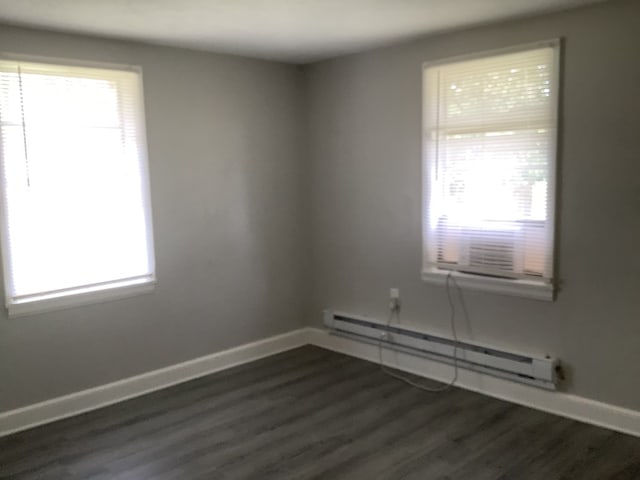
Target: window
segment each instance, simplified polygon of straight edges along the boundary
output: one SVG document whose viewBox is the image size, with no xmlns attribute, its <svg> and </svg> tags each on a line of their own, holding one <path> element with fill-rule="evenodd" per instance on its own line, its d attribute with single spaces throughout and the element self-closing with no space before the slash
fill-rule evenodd
<svg viewBox="0 0 640 480">
<path fill-rule="evenodd" d="M 129 67 L 99 68 L 7 59 L 0 59 L 0 156 L 2 167 L 0 175 L 3 189 L 2 246 L 7 307 L 10 315 L 29 313 L 149 291 L 155 280 L 154 261 L 141 80 L 141 72 Z"/>
<path fill-rule="evenodd" d="M 553 299 L 553 263 L 555 164 L 557 125 L 559 44 L 555 41 L 492 55 L 425 65 L 423 72 L 423 141 L 424 203 L 423 234 L 423 279 L 441 283 L 450 271 L 459 283 L 474 288 L 543 299 Z"/>
</svg>

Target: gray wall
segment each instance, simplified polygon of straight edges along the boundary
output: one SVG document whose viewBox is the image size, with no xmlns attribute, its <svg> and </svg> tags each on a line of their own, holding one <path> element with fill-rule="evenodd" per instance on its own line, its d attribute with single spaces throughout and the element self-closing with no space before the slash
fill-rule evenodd
<svg viewBox="0 0 640 480">
<path fill-rule="evenodd" d="M 154 294 L 33 316 L 8 319 L 0 308 L 0 412 L 165 366 L 301 327 L 305 286 L 305 267 L 302 166 L 304 142 L 302 74 L 296 67 L 227 56 L 27 30 L 0 26 L 0 51 L 139 65 L 143 68 L 158 281 Z"/>
<path fill-rule="evenodd" d="M 12 52 L 134 64 L 143 66 L 157 263 L 159 283 L 154 294 L 11 320 L 0 312 L 0 412 L 155 369 L 299 327 L 305 318 L 317 326 L 324 307 L 385 318 L 389 287 L 400 287 L 403 303 L 402 322 L 447 335 L 449 312 L 444 289 L 421 282 L 420 118 L 421 63 L 428 60 L 562 36 L 566 39 L 560 169 L 558 272 L 564 284 L 556 302 L 550 303 L 465 291 L 469 321 L 457 318 L 461 337 L 517 351 L 559 356 L 569 368 L 568 392 L 640 410 L 640 255 L 636 254 L 640 238 L 640 171 L 637 138 L 640 127 L 640 65 L 638 61 L 640 4 L 634 0 L 616 0 L 571 12 L 425 38 L 415 42 L 309 66 L 302 71 L 295 67 L 233 57 L 0 26 L 0 49 Z"/>
<path fill-rule="evenodd" d="M 622 0 L 564 13 L 425 38 L 411 43 L 320 63 L 308 69 L 310 178 L 313 259 L 313 293 L 308 317 L 318 326 L 324 307 L 386 319 L 388 287 L 400 287 L 403 306 L 402 323 L 449 335 L 449 311 L 444 288 L 421 282 L 421 168 L 420 164 L 421 64 L 425 61 L 557 37 L 565 38 L 563 132 L 561 137 L 558 259 L 562 290 L 554 304 L 485 293 L 464 292 L 470 322 L 457 318 L 461 337 L 532 354 L 555 354 L 569 367 L 568 391 L 590 398 L 640 410 L 640 220 L 640 163 L 638 141 L 640 129 L 640 27 L 640 2 Z"/>
</svg>

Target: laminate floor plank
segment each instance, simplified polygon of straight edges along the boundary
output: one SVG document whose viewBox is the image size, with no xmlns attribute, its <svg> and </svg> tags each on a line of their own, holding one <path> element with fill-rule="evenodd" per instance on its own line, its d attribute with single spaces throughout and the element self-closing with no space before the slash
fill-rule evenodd
<svg viewBox="0 0 640 480">
<path fill-rule="evenodd" d="M 465 480 L 640 480 L 640 438 L 624 435 L 455 388 L 438 394 L 416 389 L 383 373 L 378 365 L 311 346 L 306 346 L 216 373 L 111 406 L 9 436 L 0 439 L 0 479 L 29 480 L 197 480 L 310 479 L 325 480 L 448 479 Z"/>
<path fill-rule="evenodd" d="M 20 434 L 16 439 L 9 443 L 0 440 L 4 455 L 10 455 L 13 448 L 21 457 L 30 449 L 36 450 L 44 446 L 49 447 L 52 441 L 77 441 L 81 443 L 88 438 L 93 438 L 102 433 L 113 429 L 119 436 L 125 427 L 154 418 L 158 414 L 172 410 L 179 411 L 201 399 L 210 404 L 213 398 L 220 402 L 218 395 L 225 394 L 229 395 L 243 388 L 250 388 L 266 378 L 278 388 L 281 376 L 297 370 L 299 375 L 307 375 L 311 372 L 304 367 L 311 365 L 326 369 L 331 369 L 331 353 L 320 349 L 310 349 L 297 356 L 291 351 L 227 370 L 153 393 L 155 402 L 150 403 L 147 396 L 140 397 L 104 408 L 105 415 L 93 416 L 91 422 L 87 422 L 82 414 L 48 426 L 48 435 L 44 437 L 40 435 L 38 429 L 29 430 Z M 235 400 L 246 397 L 246 392 L 240 392 Z"/>
<path fill-rule="evenodd" d="M 310 391 L 322 385 L 332 385 L 335 381 L 331 372 L 336 367 L 357 375 L 363 367 L 362 365 L 344 365 L 344 361 L 327 361 L 322 370 L 315 366 L 310 366 L 299 371 L 288 371 L 287 375 L 276 376 L 269 380 L 257 381 L 250 390 L 243 389 L 217 395 L 200 404 L 173 410 L 169 413 L 146 421 L 146 423 L 135 428 L 127 427 L 127 435 L 131 438 L 126 444 L 126 450 L 119 448 L 112 456 L 128 456 L 135 453 L 133 462 L 139 462 L 142 458 L 142 454 L 152 457 L 162 458 L 174 452 L 176 443 L 184 443 L 183 451 L 188 448 L 193 449 L 200 437 L 212 438 L 210 432 L 215 429 L 215 437 L 218 444 L 236 439 L 243 424 L 273 418 L 276 410 L 287 410 L 288 401 L 286 397 L 280 398 L 289 385 L 295 384 Z M 229 433 L 228 426 L 234 427 Z M 264 398 L 271 398 L 268 403 Z M 90 464 L 92 459 L 87 459 Z"/>
</svg>

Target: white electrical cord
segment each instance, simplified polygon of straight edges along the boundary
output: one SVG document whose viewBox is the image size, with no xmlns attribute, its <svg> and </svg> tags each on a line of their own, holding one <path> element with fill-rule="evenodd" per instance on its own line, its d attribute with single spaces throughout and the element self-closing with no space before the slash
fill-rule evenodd
<svg viewBox="0 0 640 480">
<path fill-rule="evenodd" d="M 382 371 L 388 375 L 404 382 L 416 388 L 433 393 L 438 393 L 447 391 L 454 385 L 458 378 L 458 361 L 457 354 L 458 342 L 455 324 L 455 305 L 451 293 L 450 282 L 453 282 L 458 292 L 460 300 L 464 308 L 462 293 L 451 272 L 449 272 L 446 278 L 446 289 L 447 297 L 450 308 L 450 322 L 454 345 L 453 358 L 454 374 L 452 380 L 444 386 L 436 388 L 431 388 L 416 382 L 398 373 L 389 370 L 385 365 L 383 359 L 383 342 L 385 337 L 385 333 L 382 334 L 378 343 L 379 359 L 379 363 Z M 386 325 L 387 329 L 391 326 L 393 319 L 397 316 L 399 309 L 399 305 L 396 300 L 390 304 L 389 315 Z"/>
</svg>

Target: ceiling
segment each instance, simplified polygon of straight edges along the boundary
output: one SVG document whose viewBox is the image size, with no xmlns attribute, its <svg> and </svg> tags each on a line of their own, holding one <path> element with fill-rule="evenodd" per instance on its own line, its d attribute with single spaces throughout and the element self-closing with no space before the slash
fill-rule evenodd
<svg viewBox="0 0 640 480">
<path fill-rule="evenodd" d="M 567 9 L 603 0 L 0 0 L 0 23 L 143 41 L 153 43 L 235 54 L 296 63 L 306 63 L 404 40 L 420 35 L 553 11 Z"/>
</svg>

